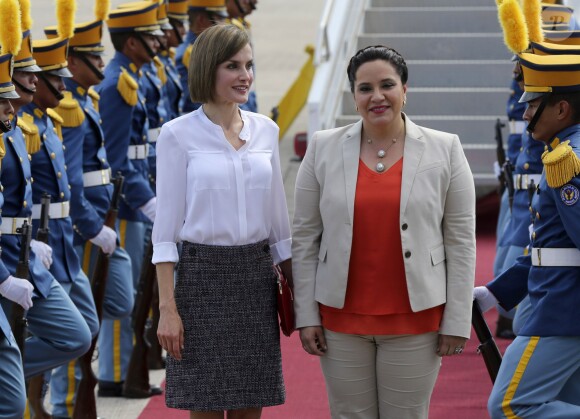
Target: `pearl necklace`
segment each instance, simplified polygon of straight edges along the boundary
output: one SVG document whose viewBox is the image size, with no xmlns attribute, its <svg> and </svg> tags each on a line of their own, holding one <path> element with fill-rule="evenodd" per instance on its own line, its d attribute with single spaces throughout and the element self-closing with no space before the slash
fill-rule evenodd
<svg viewBox="0 0 580 419">
<path fill-rule="evenodd" d="M 385 149 L 379 149 L 377 153 L 377 158 L 381 159 L 385 157 L 388 150 L 397 142 L 397 138 L 393 138 L 391 144 Z M 384 171 L 385 170 L 385 166 L 380 160 L 376 165 L 375 167 L 376 171 L 380 173 Z M 372 144 L 373 140 L 371 138 L 367 138 L 367 142 L 368 144 Z"/>
</svg>

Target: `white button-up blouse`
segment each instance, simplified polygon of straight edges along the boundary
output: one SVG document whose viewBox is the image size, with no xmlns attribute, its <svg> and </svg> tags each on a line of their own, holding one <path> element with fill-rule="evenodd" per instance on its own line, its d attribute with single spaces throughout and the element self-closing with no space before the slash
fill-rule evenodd
<svg viewBox="0 0 580 419">
<path fill-rule="evenodd" d="M 243 122 L 240 138 L 246 142 L 239 150 L 235 150 L 227 140 L 220 126 L 210 121 L 201 108 L 164 124 L 156 144 L 157 164 L 156 190 L 157 194 L 156 213 L 152 236 L 154 248 L 153 263 L 178 262 L 177 242 L 182 241 L 212 245 L 228 246 L 249 244 L 268 239 L 275 264 L 291 258 L 291 236 L 285 195 L 280 165 L 278 142 L 279 129 L 273 121 L 262 115 L 240 110 Z"/>
</svg>

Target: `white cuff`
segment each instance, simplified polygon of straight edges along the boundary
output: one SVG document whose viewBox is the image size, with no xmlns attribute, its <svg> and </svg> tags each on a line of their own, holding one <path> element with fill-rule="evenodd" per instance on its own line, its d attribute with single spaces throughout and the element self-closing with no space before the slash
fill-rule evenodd
<svg viewBox="0 0 580 419">
<path fill-rule="evenodd" d="M 270 244 L 270 247 L 273 259 L 274 264 L 279 264 L 279 263 L 291 258 L 291 251 L 292 239 L 290 238 L 278 242 L 274 244 Z"/>
<path fill-rule="evenodd" d="M 179 259 L 179 256 L 176 243 L 170 242 L 163 242 L 161 243 L 154 244 L 152 262 L 154 264 L 166 262 L 170 262 L 177 263 Z"/>
</svg>

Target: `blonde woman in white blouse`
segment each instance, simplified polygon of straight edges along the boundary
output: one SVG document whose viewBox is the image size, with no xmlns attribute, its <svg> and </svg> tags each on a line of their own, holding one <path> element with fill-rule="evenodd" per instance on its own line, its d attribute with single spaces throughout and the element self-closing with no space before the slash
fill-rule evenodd
<svg viewBox="0 0 580 419">
<path fill-rule="evenodd" d="M 157 214 L 153 229 L 154 256 L 160 288 L 160 319 L 158 333 L 161 346 L 168 351 L 166 405 L 190 411 L 190 418 L 222 418 L 225 410 L 231 418 L 260 418 L 262 407 L 285 403 L 285 395 L 282 374 L 275 296 L 275 279 L 271 265 L 278 263 L 287 275 L 291 276 L 290 261 L 291 237 L 278 151 L 278 128 L 268 117 L 239 110 L 238 104 L 246 103 L 253 79 L 252 52 L 246 32 L 232 25 L 217 25 L 203 32 L 193 46 L 189 68 L 189 87 L 192 100 L 203 104 L 199 109 L 165 124 L 157 142 Z M 177 277 L 174 286 L 174 266 L 179 261 Z M 184 243 L 180 257 L 177 247 L 178 241 Z"/>
</svg>

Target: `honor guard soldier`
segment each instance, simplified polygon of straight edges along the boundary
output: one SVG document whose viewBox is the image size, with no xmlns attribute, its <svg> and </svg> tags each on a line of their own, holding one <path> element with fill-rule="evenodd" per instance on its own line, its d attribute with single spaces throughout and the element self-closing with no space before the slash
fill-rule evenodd
<svg viewBox="0 0 580 419">
<path fill-rule="evenodd" d="M 0 0 L 0 17 L 5 22 L 0 28 L 0 44 L 1 48 L 0 63 L 0 172 L 2 168 L 2 160 L 6 152 L 6 146 L 4 142 L 4 135 L 12 130 L 11 120 L 14 115 L 14 110 L 9 100 L 19 97 L 11 80 L 12 75 L 13 55 L 19 51 L 22 39 L 20 24 L 20 10 L 17 0 Z M 13 417 L 20 418 L 24 413 L 26 405 L 26 392 L 20 351 L 14 338 L 7 317 L 0 305 L 0 362 L 2 369 L 0 376 L 0 417 L 5 418 Z M 0 295 L 20 305 L 26 310 L 31 307 L 33 286 L 26 278 L 14 278 L 0 259 Z M 0 183 L 0 211 L 4 202 L 2 191 L 3 187 Z M 0 233 L 6 228 L 0 217 Z"/>
<path fill-rule="evenodd" d="M 139 88 L 140 69 L 152 60 L 149 50 L 158 48 L 157 36 L 162 35 L 157 22 L 157 3 L 143 2 L 133 8 L 111 10 L 107 23 L 116 53 L 105 69 L 105 80 L 96 88 L 104 105 L 100 110 L 107 154 L 113 173 L 121 172 L 125 179 L 123 193 L 118 216 L 120 220 L 120 244 L 130 254 L 133 274 L 133 288 L 137 285 L 143 260 L 146 223 L 155 218 L 155 195 L 149 181 L 149 167 L 147 159 L 149 146 L 147 134 L 148 128 L 147 110 L 143 95 Z M 99 396 L 120 397 L 133 344 L 131 318 L 120 320 L 103 320 L 99 343 Z M 150 395 L 160 393 L 160 388 L 153 388 Z"/>
<path fill-rule="evenodd" d="M 179 116 L 181 113 L 179 105 L 184 89 L 181 83 L 174 59 L 175 53 L 175 49 L 181 44 L 186 33 L 184 24 L 187 20 L 187 1 L 181 0 L 174 1 L 170 0 L 167 4 L 167 19 L 171 29 L 165 29 L 161 26 L 165 36 L 160 37 L 160 50 L 158 56 L 159 60 L 163 63 L 167 79 L 165 86 L 165 102 L 167 110 L 167 119 L 171 120 Z M 160 23 L 163 19 L 163 9 L 161 5 L 160 10 Z"/>
<path fill-rule="evenodd" d="M 39 79 L 32 103 L 22 108 L 22 113 L 32 116 L 31 122 L 35 127 L 41 139 L 39 150 L 33 154 L 31 163 L 32 175 L 35 181 L 32 185 L 33 198 L 32 219 L 34 235 L 38 229 L 41 212 L 41 202 L 44 192 L 50 195 L 48 244 L 51 245 L 53 262 L 49 271 L 62 286 L 82 315 L 88 325 L 92 338 L 98 334 L 99 325 L 89 280 L 82 270 L 73 242 L 73 228 L 70 216 L 70 207 L 71 187 L 69 183 L 61 132 L 63 119 L 50 108 L 56 108 L 63 97 L 64 79 L 73 76 L 67 68 L 68 39 L 72 36 L 74 16 L 67 11 L 74 10 L 74 1 L 68 1 L 68 8 L 63 8 L 66 2 L 57 2 L 58 28 L 58 37 L 47 40 L 33 40 L 33 57 L 42 71 L 36 74 Z M 53 381 L 54 385 L 51 397 L 58 400 L 66 397 L 69 383 L 68 370 L 66 365 L 54 371 Z"/>
<path fill-rule="evenodd" d="M 185 92 L 188 92 L 188 71 L 192 45 L 199 34 L 209 27 L 222 22 L 228 17 L 227 10 L 225 6 L 225 0 L 189 0 L 188 13 L 189 29 L 184 41 L 176 50 L 176 57 L 175 55 L 176 66 L 180 76 L 181 84 Z M 188 113 L 198 108 L 201 104 L 192 102 L 189 94 L 187 93 L 182 95 L 180 107 L 182 113 Z"/>
<path fill-rule="evenodd" d="M 27 312 L 28 330 L 32 335 L 25 343 L 23 367 L 26 379 L 39 375 L 79 357 L 89 349 L 91 333 L 83 317 L 66 292 L 47 268 L 52 264 L 51 248 L 43 243 L 32 240 L 29 264 L 30 280 L 34 286 L 33 305 Z M 31 154 L 39 150 L 41 143 L 38 131 L 31 121 L 31 116 L 26 117 L 22 115 L 17 116 L 17 126 L 13 126 L 11 131 L 4 135 L 5 153 L 2 163 L 1 183 L 3 187 L 4 203 L 2 210 L 2 235 L 0 241 L 2 248 L 2 260 L 11 275 L 15 274 L 21 250 L 20 238 L 16 231 L 25 221 L 30 222 L 33 211 L 32 177 L 30 164 Z M 15 59 L 13 81 L 20 99 L 14 99 L 13 105 L 17 114 L 21 108 L 31 102 L 36 91 L 37 75 L 41 70 L 36 64 L 31 52 L 30 29 L 30 2 L 21 0 L 22 12 L 23 44 Z M 8 316 L 12 306 L 3 298 L 2 303 L 5 312 Z"/>
<path fill-rule="evenodd" d="M 534 217 L 530 254 L 519 258 L 518 262 L 485 287 L 476 287 L 474 294 L 482 308 L 487 308 L 497 300 L 506 310 L 514 307 L 529 293 L 531 308 L 529 317 L 506 352 L 488 403 L 488 409 L 492 418 L 521 417 L 556 418 L 580 418 L 580 350 L 580 324 L 578 320 L 578 303 L 580 296 L 580 204 L 580 87 L 578 83 L 580 71 L 580 55 L 557 55 L 545 56 L 523 53 L 518 56 L 524 73 L 525 92 L 521 100 L 529 104 L 524 117 L 529 122 L 528 129 L 535 140 L 543 142 L 547 148 L 542 157 L 544 169 L 537 192 L 533 197 L 532 208 Z"/>
<path fill-rule="evenodd" d="M 104 225 L 105 215 L 110 206 L 112 194 L 111 171 L 104 144 L 105 140 L 101 125 L 102 121 L 98 111 L 99 95 L 91 88 L 104 80 L 103 67 L 104 47 L 101 42 L 103 25 L 109 10 L 109 1 L 97 1 L 95 7 L 96 20 L 75 25 L 73 37 L 69 39 L 68 56 L 68 67 L 73 77 L 63 79 L 66 89 L 58 106 L 54 109 L 62 119 L 62 132 L 67 175 L 71 188 L 71 216 L 74 232 L 74 246 L 86 275 L 92 274 L 99 248 L 109 256 L 109 270 L 103 308 L 103 317 L 110 320 L 128 318 L 132 311 L 134 300 L 130 257 L 123 248 L 117 246 L 117 231 Z M 53 374 L 52 381 L 51 402 L 53 406 L 53 417 L 68 417 L 72 415 L 75 401 L 75 383 L 80 375 L 78 364 L 75 369 L 63 367 Z M 57 27 L 44 28 L 48 38 L 56 38 L 58 34 Z"/>
</svg>

